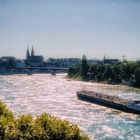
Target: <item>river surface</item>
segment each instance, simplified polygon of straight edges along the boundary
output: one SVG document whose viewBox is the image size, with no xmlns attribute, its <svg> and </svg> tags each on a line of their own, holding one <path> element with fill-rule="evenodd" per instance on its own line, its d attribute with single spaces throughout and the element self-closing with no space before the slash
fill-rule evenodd
<svg viewBox="0 0 140 140">
<path fill-rule="evenodd" d="M 50 114 L 58 117 L 62 119 L 66 119 L 77 124 L 84 131 L 93 139 L 102 140 L 140 140 L 140 115 L 129 114 L 118 111 L 101 106 L 93 104 L 78 100 L 76 96 L 76 92 L 80 90 L 91 90 L 103 93 L 104 94 L 114 94 L 127 99 L 140 99 L 140 90 L 124 86 L 112 86 L 103 84 L 89 83 L 79 81 L 75 81 L 67 79 L 65 74 L 61 74 L 54 76 L 47 74 L 38 74 L 34 75 L 18 75 L 0 76 L 0 97 L 14 113 L 16 115 L 24 113 L 30 113 L 35 116 L 42 113 L 42 112 L 46 112 Z"/>
</svg>

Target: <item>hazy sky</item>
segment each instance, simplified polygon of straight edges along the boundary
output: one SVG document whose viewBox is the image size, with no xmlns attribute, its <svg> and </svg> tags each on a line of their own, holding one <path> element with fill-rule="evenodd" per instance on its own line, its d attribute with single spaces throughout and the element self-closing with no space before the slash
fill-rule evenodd
<svg viewBox="0 0 140 140">
<path fill-rule="evenodd" d="M 83 53 L 89 58 L 101 58 L 105 55 L 112 58 L 120 58 L 125 55 L 130 59 L 135 59 L 140 58 L 140 0 L 0 0 L 0 56 L 14 56 L 18 58 L 24 58 L 25 56 L 27 45 L 31 46 L 33 44 L 35 48 L 37 54 L 41 54 L 46 57 L 81 57 Z"/>
</svg>

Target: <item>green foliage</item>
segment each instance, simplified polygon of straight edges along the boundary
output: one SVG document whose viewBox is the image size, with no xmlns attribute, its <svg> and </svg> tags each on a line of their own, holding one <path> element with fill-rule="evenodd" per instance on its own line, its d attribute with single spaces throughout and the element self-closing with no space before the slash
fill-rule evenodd
<svg viewBox="0 0 140 140">
<path fill-rule="evenodd" d="M 103 75 L 104 79 L 107 80 L 111 79 L 112 75 L 112 70 L 110 66 L 108 65 L 106 65 L 105 68 Z"/>
<path fill-rule="evenodd" d="M 44 113 L 34 118 L 30 114 L 26 115 L 22 115 L 16 118 L 13 116 L 12 112 L 8 110 L 6 106 L 1 102 L 0 103 L 0 140 L 89 140 L 89 139 L 77 126 L 77 125 L 71 123 L 65 120 L 61 120 L 48 114 Z"/>
<path fill-rule="evenodd" d="M 128 85 L 140 87 L 140 65 L 139 63 L 131 62 L 124 62 L 116 64 L 101 64 L 87 65 L 87 61 L 85 56 L 83 56 L 82 63 L 82 64 L 77 67 L 77 66 L 70 68 L 69 71 L 68 76 L 74 78 L 81 76 L 81 79 L 85 80 L 86 79 L 94 81 L 106 81 L 108 83 L 117 83 L 115 84 L 122 83 L 131 83 Z M 81 70 L 82 72 L 80 76 L 80 74 Z"/>
<path fill-rule="evenodd" d="M 19 139 L 23 140 L 21 139 L 25 140 L 23 139 L 32 139 L 33 127 L 33 117 L 30 115 L 21 115 L 23 116 L 19 116 L 19 118 L 15 119 L 13 122 L 8 124 L 7 127 L 6 131 L 5 132 L 5 138 L 9 140 Z"/>
<path fill-rule="evenodd" d="M 82 58 L 82 64 L 81 71 L 81 75 L 83 79 L 87 79 L 88 75 L 87 76 L 88 70 L 88 68 L 87 59 L 85 55 L 83 55 Z"/>
<path fill-rule="evenodd" d="M 0 140 L 4 139 L 6 127 L 8 124 L 9 123 L 13 121 L 14 117 L 11 111 L 9 111 L 9 110 L 4 103 L 0 101 Z"/>
<path fill-rule="evenodd" d="M 83 135 L 81 135 L 81 131 L 80 130 L 77 126 L 77 125 L 72 124 L 67 121 L 63 121 L 58 119 L 59 118 L 53 117 L 44 113 L 40 117 L 39 115 L 35 121 L 35 126 L 39 127 L 37 129 L 37 130 L 41 130 L 40 132 L 38 131 L 39 133 L 38 138 L 40 138 L 40 136 L 39 136 L 42 131 L 43 133 L 42 138 L 52 140 L 56 140 L 54 139 L 60 140 L 64 139 L 65 140 L 65 139 L 72 140 L 80 140 L 85 137 L 85 140 L 88 139 L 87 136 Z"/>
<path fill-rule="evenodd" d="M 0 68 L 2 66 L 3 67 L 10 68 L 13 67 L 11 68 L 15 67 L 16 63 L 15 60 L 17 60 L 13 57 L 1 57 L 0 60 Z"/>
<path fill-rule="evenodd" d="M 77 78 L 75 77 L 80 77 L 81 75 L 81 65 L 77 65 L 74 67 L 69 68 L 68 75 L 70 77 Z"/>
<path fill-rule="evenodd" d="M 13 113 L 8 109 L 4 103 L 0 101 L 0 119 L 2 117 L 10 119 L 13 118 Z"/>
<path fill-rule="evenodd" d="M 140 87 L 140 68 L 137 68 L 134 73 L 135 77 L 135 80 L 136 84 L 134 84 L 138 87 Z"/>
</svg>

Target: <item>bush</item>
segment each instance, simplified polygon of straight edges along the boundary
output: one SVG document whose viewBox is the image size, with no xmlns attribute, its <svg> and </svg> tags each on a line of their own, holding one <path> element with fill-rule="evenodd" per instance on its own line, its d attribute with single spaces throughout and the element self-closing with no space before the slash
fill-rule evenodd
<svg viewBox="0 0 140 140">
<path fill-rule="evenodd" d="M 8 109 L 4 103 L 0 101 L 0 118 L 3 117 L 11 119 L 13 118 L 13 113 Z"/>
<path fill-rule="evenodd" d="M 4 103 L 0 101 L 0 140 L 4 139 L 5 135 L 6 125 L 7 127 L 8 123 L 12 122 L 14 118 L 13 113 L 8 109 Z"/>
<path fill-rule="evenodd" d="M 44 113 L 40 115 L 35 118 L 33 118 L 31 114 L 23 115 L 20 116 L 16 118 L 13 116 L 12 112 L 8 110 L 6 106 L 1 102 L 0 103 L 0 140 L 89 140 L 89 138 L 79 129 L 77 125 L 71 123 L 65 120 L 61 120 L 48 114 Z"/>
</svg>

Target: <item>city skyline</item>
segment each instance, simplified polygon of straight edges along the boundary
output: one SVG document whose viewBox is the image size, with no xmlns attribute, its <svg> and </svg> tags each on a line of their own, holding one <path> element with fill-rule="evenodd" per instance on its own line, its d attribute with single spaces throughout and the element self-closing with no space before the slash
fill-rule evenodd
<svg viewBox="0 0 140 140">
<path fill-rule="evenodd" d="M 18 58 L 26 58 L 25 53 L 28 45 L 33 46 L 37 54 L 42 55 L 46 58 L 51 57 L 59 58 L 62 57 L 76 57 L 81 58 L 84 53 L 89 59 L 92 58 L 102 59 L 105 55 L 111 58 L 117 58 L 121 59 L 124 54 L 128 59 L 140 59 L 139 55 L 140 49 L 139 44 L 140 46 L 140 26 L 140 2 L 136 0 L 132 1 L 130 0 L 126 1 L 118 0 L 119 1 L 111 0 L 101 0 L 100 2 L 97 0 L 75 0 L 58 0 L 44 0 L 40 1 L 36 0 L 25 0 L 21 1 L 15 0 L 0 0 L 0 7 L 1 10 L 0 15 L 0 56 L 14 56 Z"/>
</svg>

